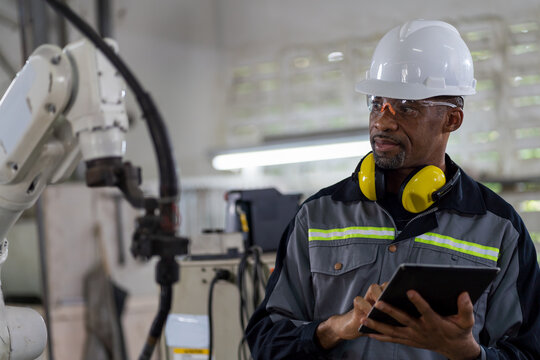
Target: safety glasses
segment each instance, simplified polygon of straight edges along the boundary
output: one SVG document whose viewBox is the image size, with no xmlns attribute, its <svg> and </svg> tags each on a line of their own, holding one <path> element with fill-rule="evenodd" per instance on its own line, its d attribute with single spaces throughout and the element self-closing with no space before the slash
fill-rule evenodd
<svg viewBox="0 0 540 360">
<path fill-rule="evenodd" d="M 415 118 L 419 116 L 423 107 L 440 106 L 447 106 L 453 108 L 459 107 L 455 104 L 443 101 L 425 100 L 407 100 L 386 98 L 370 95 L 367 98 L 367 105 L 369 110 L 372 115 L 377 115 L 381 116 L 387 109 L 392 115 L 404 118 Z"/>
</svg>

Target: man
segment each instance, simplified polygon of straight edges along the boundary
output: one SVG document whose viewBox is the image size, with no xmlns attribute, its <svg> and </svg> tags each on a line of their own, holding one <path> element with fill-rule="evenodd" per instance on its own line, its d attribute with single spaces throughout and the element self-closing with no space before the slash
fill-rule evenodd
<svg viewBox="0 0 540 360">
<path fill-rule="evenodd" d="M 527 230 L 514 209 L 495 194 L 466 175 L 445 153 L 449 135 L 461 126 L 463 119 L 463 96 L 475 94 L 475 83 L 470 52 L 455 28 L 445 22 L 420 20 L 410 22 L 387 33 L 378 44 L 367 79 L 357 84 L 357 90 L 368 95 L 370 114 L 370 138 L 373 151 L 361 161 L 353 176 L 321 191 L 305 202 L 283 236 L 277 256 L 276 268 L 268 284 L 266 297 L 251 319 L 246 334 L 254 359 L 540 359 L 539 271 L 535 250 Z M 440 264 L 499 267 L 501 271 L 474 305 L 465 291 L 457 298 L 458 314 L 444 317 L 436 314 L 418 292 L 408 290 L 407 294 L 422 316 L 416 319 L 376 299 L 395 270 L 402 263 Z M 373 306 L 390 315 L 405 327 L 394 327 L 368 319 L 367 314 Z M 413 188 L 417 181 L 429 189 L 420 197 Z M 380 333 L 365 335 L 357 330 L 364 324 Z"/>
</svg>

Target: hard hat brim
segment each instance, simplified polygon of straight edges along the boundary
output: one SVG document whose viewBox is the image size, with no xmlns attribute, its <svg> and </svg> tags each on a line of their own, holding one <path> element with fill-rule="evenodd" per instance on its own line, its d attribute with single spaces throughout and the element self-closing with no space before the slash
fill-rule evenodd
<svg viewBox="0 0 540 360">
<path fill-rule="evenodd" d="M 422 84 L 414 83 L 398 83 L 374 79 L 366 79 L 356 84 L 356 91 L 364 94 L 396 99 L 415 100 L 425 99 L 437 96 L 463 96 L 474 95 L 476 92 L 473 86 L 465 88 L 448 86 L 443 88 L 431 88 Z"/>
</svg>

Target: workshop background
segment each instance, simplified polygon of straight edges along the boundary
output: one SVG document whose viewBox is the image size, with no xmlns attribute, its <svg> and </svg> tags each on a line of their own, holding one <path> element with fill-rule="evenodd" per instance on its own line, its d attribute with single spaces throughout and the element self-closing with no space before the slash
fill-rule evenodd
<svg viewBox="0 0 540 360">
<path fill-rule="evenodd" d="M 465 171 L 500 194 L 520 212 L 540 253 L 540 4 L 537 0 L 427 1 L 420 0 L 367 2 L 363 1 L 280 0 L 264 1 L 236 0 L 73 0 L 65 2 L 78 14 L 118 42 L 120 54 L 155 100 L 166 122 L 175 153 L 181 184 L 181 235 L 191 238 L 193 248 L 204 248 L 211 234 L 219 238 L 227 220 L 226 191 L 274 188 L 283 194 L 300 194 L 300 199 L 351 174 L 361 156 L 328 160 L 217 171 L 212 165 L 213 156 L 247 148 L 260 149 L 346 141 L 352 137 L 367 140 L 368 113 L 363 95 L 354 92 L 354 83 L 365 76 L 376 43 L 387 30 L 415 18 L 446 20 L 457 27 L 473 54 L 478 95 L 466 98 L 464 125 L 452 137 L 447 151 Z M 158 290 L 153 277 L 153 264 L 133 261 L 129 249 L 136 214 L 115 190 L 87 190 L 83 180 L 84 169 L 81 165 L 68 183 L 47 187 L 38 206 L 24 214 L 8 235 L 10 242 L 9 258 L 2 271 L 2 287 L 7 303 L 29 304 L 43 312 L 49 328 L 49 345 L 42 359 L 82 359 L 87 335 L 87 313 L 89 275 L 97 267 L 107 267 L 116 286 L 127 293 L 122 325 L 129 359 L 138 355 L 158 304 Z M 82 38 L 78 32 L 56 15 L 40 0 L 1 0 L 0 5 L 0 89 L 2 94 L 33 49 L 42 43 L 64 44 Z M 205 315 L 208 287 L 216 262 L 193 263 L 185 259 L 181 268 L 181 283 L 175 290 L 173 312 Z M 131 91 L 127 95 L 130 130 L 127 139 L 127 159 L 143 169 L 143 188 L 150 193 L 157 193 L 157 165 L 148 133 Z M 239 309 L 237 291 L 223 283 L 215 289 L 215 360 L 232 359 L 228 352 L 236 352 L 241 339 L 237 313 L 225 314 Z M 163 341 L 154 359 L 183 359 L 181 354 L 170 349 L 177 345 Z M 238 264 L 233 260 L 224 260 L 221 265 L 235 270 Z"/>
</svg>

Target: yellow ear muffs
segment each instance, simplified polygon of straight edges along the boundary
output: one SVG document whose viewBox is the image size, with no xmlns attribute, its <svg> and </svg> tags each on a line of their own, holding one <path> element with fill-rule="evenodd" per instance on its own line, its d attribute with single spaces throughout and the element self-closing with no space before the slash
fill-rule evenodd
<svg viewBox="0 0 540 360">
<path fill-rule="evenodd" d="M 373 156 L 373 153 L 369 153 L 369 154 L 365 156 L 361 163 L 360 168 L 358 175 L 359 186 L 363 194 L 370 200 L 375 201 L 377 198 L 376 194 L 375 171 L 375 164 Z"/>
<path fill-rule="evenodd" d="M 381 200 L 384 196 L 385 186 L 385 177 L 384 172 L 375 165 L 374 157 L 372 152 L 371 152 L 363 158 L 360 164 L 360 169 L 358 173 L 358 181 L 361 192 L 371 201 Z"/>
<path fill-rule="evenodd" d="M 433 198 L 433 194 L 443 187 L 446 183 L 445 173 L 439 168 L 432 165 L 427 166 L 423 167 L 415 172 L 411 173 L 410 178 L 404 182 L 401 188 L 400 195 L 403 207 L 408 211 L 412 213 L 418 213 L 423 211 L 430 207 L 436 200 Z"/>
</svg>

